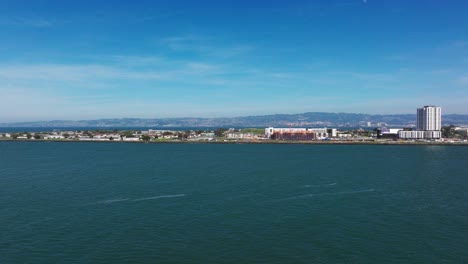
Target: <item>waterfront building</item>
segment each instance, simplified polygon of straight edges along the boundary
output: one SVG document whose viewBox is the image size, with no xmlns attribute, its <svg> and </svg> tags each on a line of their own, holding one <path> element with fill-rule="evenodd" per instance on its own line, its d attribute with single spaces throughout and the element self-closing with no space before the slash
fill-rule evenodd
<svg viewBox="0 0 468 264">
<path fill-rule="evenodd" d="M 333 128 L 331 129 L 327 129 L 328 136 L 331 137 L 337 137 L 337 129 Z"/>
<path fill-rule="evenodd" d="M 234 132 L 230 132 L 232 133 L 227 133 L 226 135 L 228 139 L 254 139 L 256 138 L 254 134 L 252 133 L 246 133 Z"/>
<path fill-rule="evenodd" d="M 426 106 L 417 109 L 417 115 L 416 131 L 399 131 L 398 134 L 399 138 L 406 139 L 438 139 L 442 137 L 441 128 L 441 107 L 433 106 Z"/>
<path fill-rule="evenodd" d="M 399 136 L 399 132 L 404 129 L 396 128 L 392 128 L 380 127 L 375 130 L 377 133 L 377 138 L 382 139 L 380 138 L 387 139 L 397 139 Z"/>
<path fill-rule="evenodd" d="M 283 140 L 304 140 L 323 139 L 328 138 L 327 128 L 279 128 L 269 127 L 265 129 L 265 137 L 270 139 Z"/>
<path fill-rule="evenodd" d="M 48 140 L 51 139 L 65 139 L 65 137 L 61 135 L 55 135 L 54 134 L 50 135 L 44 136 L 44 139 Z"/>
<path fill-rule="evenodd" d="M 402 131 L 404 130 L 398 132 L 398 134 L 399 138 L 406 139 L 437 139 L 441 138 L 441 131 L 424 131 L 420 130 L 414 131 Z"/>
<path fill-rule="evenodd" d="M 459 127 L 455 128 L 455 133 L 462 136 L 463 137 L 468 137 L 468 128 L 466 127 Z"/>
<path fill-rule="evenodd" d="M 440 131 L 441 129 L 441 107 L 433 106 L 425 106 L 422 108 L 418 108 L 417 111 L 417 130 L 426 131 Z"/>
</svg>

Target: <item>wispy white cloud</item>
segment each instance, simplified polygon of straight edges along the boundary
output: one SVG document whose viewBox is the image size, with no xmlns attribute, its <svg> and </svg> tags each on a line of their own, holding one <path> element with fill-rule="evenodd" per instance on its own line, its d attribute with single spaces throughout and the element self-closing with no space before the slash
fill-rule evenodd
<svg viewBox="0 0 468 264">
<path fill-rule="evenodd" d="M 274 72 L 269 75 L 273 78 L 286 79 L 288 79 L 295 78 L 296 76 L 294 74 L 288 73 Z"/>
<path fill-rule="evenodd" d="M 234 57 L 246 54 L 248 54 L 253 51 L 254 51 L 254 47 L 250 45 L 232 45 L 234 46 L 230 46 L 218 48 L 210 48 L 210 49 L 207 53 L 212 56 L 214 57 L 227 58 Z"/>
<path fill-rule="evenodd" d="M 16 65 L 0 66 L 0 78 L 7 81 L 24 80 L 53 81 L 63 81 L 78 82 L 87 80 L 106 79 L 159 79 L 163 77 L 156 72 L 146 71 L 136 71 L 109 66 L 99 65 L 74 65 L 52 64 L 42 64 L 38 65 Z"/>
<path fill-rule="evenodd" d="M 125 90 L 129 90 L 129 84 L 142 89 L 149 89 L 152 87 L 161 87 L 161 83 L 169 83 L 173 85 L 184 83 L 200 83 L 206 81 L 211 76 L 224 74 L 223 65 L 196 61 L 171 61 L 155 57 L 135 56 L 111 56 L 106 62 L 89 64 L 0 64 L 0 82 L 18 87 L 33 87 L 36 89 L 51 89 L 68 90 L 76 88 L 95 89 L 93 88 L 107 89 L 121 88 Z"/>
<path fill-rule="evenodd" d="M 454 74 L 452 73 L 457 72 L 453 69 L 449 68 L 442 69 L 444 68 L 440 69 L 429 70 L 428 74 L 439 75 Z"/>
<path fill-rule="evenodd" d="M 458 70 L 458 82 L 454 84 L 457 75 L 452 72 L 434 77 L 433 73 L 414 70 L 373 71 L 356 69 L 352 71 L 329 71 L 318 68 L 298 67 L 272 67 L 249 64 L 233 64 L 229 61 L 218 60 L 210 58 L 202 60 L 171 60 L 166 57 L 148 56 L 114 55 L 91 59 L 94 63 L 86 64 L 0 64 L 0 92 L 6 96 L 0 96 L 0 120 L 6 120 L 12 108 L 19 107 L 24 118 L 39 119 L 63 118 L 68 119 L 135 116 L 136 117 L 186 116 L 188 112 L 192 116 L 231 116 L 249 114 L 288 113 L 308 111 L 377 112 L 393 113 L 397 104 L 403 113 L 413 111 L 414 105 L 425 104 L 425 100 L 439 105 L 448 104 L 448 96 L 440 91 L 440 84 L 447 80 L 459 88 L 451 87 L 450 91 L 456 91 L 459 98 L 467 97 L 462 86 L 468 84 L 468 77 Z M 440 100 L 420 99 L 421 91 L 432 91 L 432 94 L 440 94 Z M 459 100 L 446 109 L 462 109 L 463 100 Z M 338 86 L 340 91 L 338 97 L 336 90 Z M 406 98 L 398 99 L 403 93 Z M 21 117 L 19 111 L 16 116 Z"/>
<path fill-rule="evenodd" d="M 173 13 L 160 13 L 160 14 L 144 16 L 145 17 L 139 18 L 143 21 L 147 21 L 160 20 L 169 18 L 175 14 Z"/>
<path fill-rule="evenodd" d="M 162 63 L 166 63 L 169 62 L 165 59 L 160 57 L 150 56 L 142 56 L 120 55 L 114 55 L 110 57 L 112 58 L 117 64 L 129 66 L 146 66 L 157 65 Z"/>
<path fill-rule="evenodd" d="M 173 50 L 180 51 L 194 51 L 201 52 L 206 51 L 210 48 L 206 45 L 202 44 L 204 41 L 204 37 L 188 34 L 189 35 L 174 36 L 162 38 L 160 38 L 157 42 Z"/>
<path fill-rule="evenodd" d="M 398 73 L 379 73 L 381 74 L 376 73 L 356 72 L 349 72 L 348 75 L 353 77 L 359 80 L 369 82 L 389 82 L 393 81 L 398 78 Z"/>
<path fill-rule="evenodd" d="M 460 77 L 457 82 L 462 85 L 467 86 L 468 86 L 468 76 L 462 76 L 464 77 Z"/>
<path fill-rule="evenodd" d="M 394 54 L 392 55 L 384 56 L 383 59 L 385 60 L 399 62 L 404 61 L 409 59 L 409 55 L 405 54 Z"/>
<path fill-rule="evenodd" d="M 13 26 L 29 27 L 42 28 L 50 27 L 57 23 L 56 22 L 56 21 L 48 19 L 41 18 L 25 17 L 14 17 L 8 16 L 10 17 L 0 17 L 0 25 Z"/>
<path fill-rule="evenodd" d="M 188 73 L 193 74 L 209 74 L 222 73 L 221 70 L 221 66 L 212 64 L 195 62 L 190 62 L 185 65 L 185 70 L 181 70 Z"/>
<path fill-rule="evenodd" d="M 468 47 L 468 41 L 464 40 L 458 40 L 454 42 L 451 45 L 451 46 L 459 48 Z"/>
<path fill-rule="evenodd" d="M 448 42 L 446 42 L 436 47 L 431 51 L 436 52 L 442 54 L 450 53 L 454 52 L 458 54 L 461 51 L 465 50 L 468 46 L 468 40 L 460 39 Z M 433 56 L 435 55 L 433 54 L 429 54 Z"/>
<path fill-rule="evenodd" d="M 242 44 L 229 44 L 223 43 L 219 41 L 215 41 L 214 38 L 203 36 L 191 34 L 176 36 L 162 38 L 158 39 L 156 42 L 174 51 L 181 52 L 192 52 L 210 56 L 213 57 L 226 58 L 233 57 L 241 55 L 246 54 L 254 50 L 254 48 L 252 45 Z"/>
</svg>

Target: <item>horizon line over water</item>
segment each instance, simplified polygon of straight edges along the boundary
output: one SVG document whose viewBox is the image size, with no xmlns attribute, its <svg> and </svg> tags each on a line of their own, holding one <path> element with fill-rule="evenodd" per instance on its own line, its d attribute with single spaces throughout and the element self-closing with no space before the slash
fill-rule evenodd
<svg viewBox="0 0 468 264">
<path fill-rule="evenodd" d="M 226 263 L 396 263 L 458 263 L 468 258 L 465 221 L 468 217 L 468 181 L 466 177 L 468 148 L 444 146 L 425 146 L 406 148 L 402 146 L 330 145 L 303 145 L 131 144 L 104 144 L 37 142 L 33 146 L 27 142 L 0 142 L 0 211 L 6 227 L 0 238 L 1 250 L 0 261 L 7 263 L 85 262 L 90 263 Z"/>
</svg>

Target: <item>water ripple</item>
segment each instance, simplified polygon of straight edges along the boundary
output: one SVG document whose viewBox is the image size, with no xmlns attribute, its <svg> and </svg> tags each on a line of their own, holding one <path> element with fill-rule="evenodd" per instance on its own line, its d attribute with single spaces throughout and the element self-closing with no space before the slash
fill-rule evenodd
<svg viewBox="0 0 468 264">
<path fill-rule="evenodd" d="M 372 192 L 376 190 L 374 189 L 366 189 L 364 190 L 347 191 L 343 192 L 326 193 L 314 194 L 310 194 L 297 196 L 281 199 L 281 201 L 284 200 L 289 200 L 303 198 L 309 197 L 328 196 L 344 195 L 349 194 L 363 193 L 368 192 Z"/>
</svg>

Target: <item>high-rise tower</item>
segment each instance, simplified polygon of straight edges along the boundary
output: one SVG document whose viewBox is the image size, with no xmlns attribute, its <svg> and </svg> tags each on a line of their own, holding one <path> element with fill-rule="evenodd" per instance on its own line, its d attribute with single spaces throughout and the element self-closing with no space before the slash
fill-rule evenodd
<svg viewBox="0 0 468 264">
<path fill-rule="evenodd" d="M 418 108 L 417 111 L 417 130 L 424 131 L 440 131 L 441 129 L 441 107 L 433 106 L 425 106 L 422 108 Z"/>
</svg>

